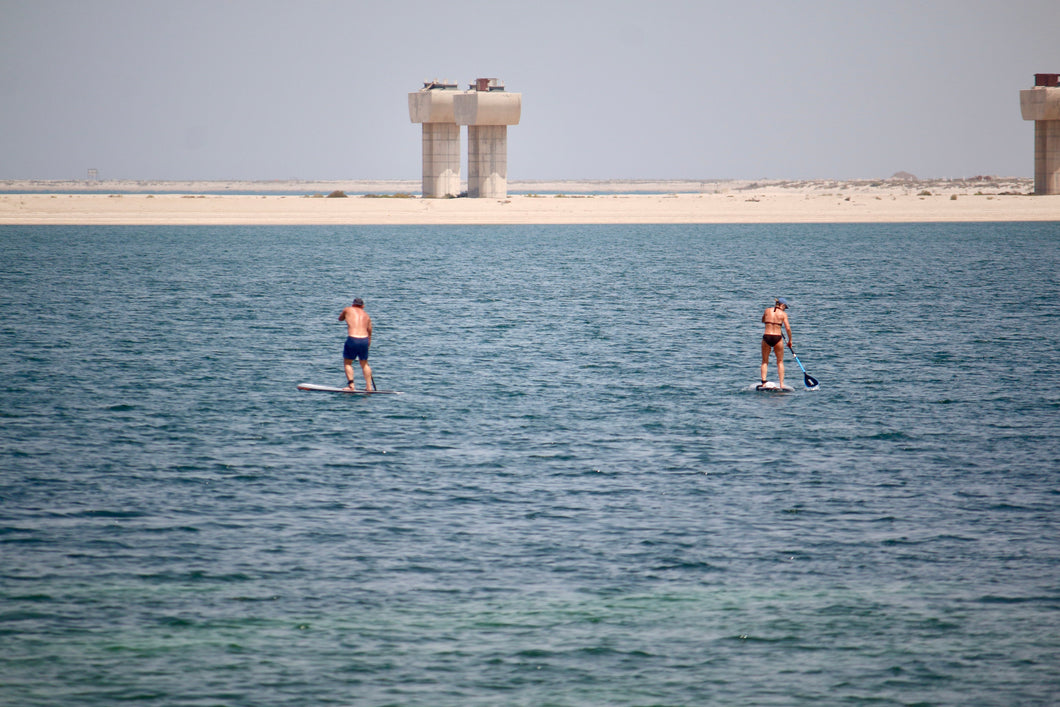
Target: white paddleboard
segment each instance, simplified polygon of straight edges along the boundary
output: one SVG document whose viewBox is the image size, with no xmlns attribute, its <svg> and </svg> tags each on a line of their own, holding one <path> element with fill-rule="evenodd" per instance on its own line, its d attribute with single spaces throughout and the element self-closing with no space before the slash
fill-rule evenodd
<svg viewBox="0 0 1060 707">
<path fill-rule="evenodd" d="M 780 393 L 785 392 L 794 392 L 794 388 L 788 385 L 781 386 L 773 381 L 768 381 L 763 384 L 754 384 L 753 389 L 758 392 Z"/>
<path fill-rule="evenodd" d="M 399 394 L 399 391 L 389 390 L 366 390 L 360 389 L 356 390 L 352 390 L 342 387 L 335 387 L 304 383 L 297 386 L 298 390 L 308 391 L 323 392 L 339 393 L 359 395 L 378 394 Z"/>
</svg>

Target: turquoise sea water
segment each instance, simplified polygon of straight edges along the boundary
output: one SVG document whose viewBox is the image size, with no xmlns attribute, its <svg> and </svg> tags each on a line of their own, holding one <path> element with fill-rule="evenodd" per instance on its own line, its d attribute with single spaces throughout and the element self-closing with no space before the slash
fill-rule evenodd
<svg viewBox="0 0 1060 707">
<path fill-rule="evenodd" d="M 1051 705 L 1060 693 L 1060 223 L 744 226 L 286 227 L 0 227 L 0 705 Z M 298 392 L 297 383 L 342 384 L 340 309 L 362 296 L 376 324 L 371 360 L 380 386 L 404 395 L 360 397 Z M 756 394 L 761 312 L 774 296 L 788 297 L 797 352 L 821 388 L 810 392 L 789 356 L 787 395 Z"/>
</svg>

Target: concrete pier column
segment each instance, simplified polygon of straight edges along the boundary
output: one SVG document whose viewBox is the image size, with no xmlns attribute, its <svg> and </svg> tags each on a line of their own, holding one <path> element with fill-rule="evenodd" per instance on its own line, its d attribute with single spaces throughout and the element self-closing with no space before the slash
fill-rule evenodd
<svg viewBox="0 0 1060 707">
<path fill-rule="evenodd" d="M 422 130 L 422 196 L 429 198 L 441 198 L 455 196 L 460 192 L 461 168 L 461 150 L 460 127 L 454 123 L 423 123 Z"/>
<path fill-rule="evenodd" d="M 1043 195 L 1055 195 L 1060 194 L 1060 119 L 1055 120 L 1035 120 L 1035 193 Z"/>
<path fill-rule="evenodd" d="M 460 141 L 460 128 L 454 120 L 453 99 L 459 92 L 455 83 L 435 81 L 424 81 L 424 88 L 408 95 L 409 112 L 412 123 L 422 123 L 422 196 L 426 198 L 441 198 L 458 196 L 460 189 L 461 146 Z"/>
<path fill-rule="evenodd" d="M 495 79 L 478 79 L 471 86 L 469 91 L 455 95 L 453 104 L 455 121 L 459 125 L 468 125 L 468 196 L 474 198 L 505 198 L 507 194 L 507 125 L 518 125 L 521 115 L 521 94 L 506 92 L 502 83 Z"/>
<path fill-rule="evenodd" d="M 1035 88 L 1020 91 L 1021 113 L 1024 120 L 1033 120 L 1035 124 L 1035 195 L 1060 195 L 1060 74 L 1035 74 Z"/>
<path fill-rule="evenodd" d="M 507 172 L 507 125 L 489 125 L 475 126 L 468 126 L 468 197 L 505 198 L 507 194 L 506 176 Z"/>
</svg>

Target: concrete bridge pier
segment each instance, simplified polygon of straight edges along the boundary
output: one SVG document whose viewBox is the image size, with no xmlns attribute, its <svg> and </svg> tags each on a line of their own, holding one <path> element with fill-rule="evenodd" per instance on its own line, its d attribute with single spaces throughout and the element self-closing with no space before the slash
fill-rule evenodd
<svg viewBox="0 0 1060 707">
<path fill-rule="evenodd" d="M 454 120 L 453 99 L 459 92 L 456 83 L 433 81 L 425 81 L 422 90 L 408 94 L 409 113 L 412 123 L 422 123 L 422 197 L 427 198 L 442 198 L 458 196 L 460 191 L 461 148 L 460 137 L 460 127 Z"/>
<path fill-rule="evenodd" d="M 1035 124 L 1035 195 L 1060 195 L 1060 74 L 1035 74 L 1035 88 L 1020 91 L 1021 114 L 1024 120 L 1033 120 Z"/>
<path fill-rule="evenodd" d="M 507 126 L 518 124 L 521 116 L 521 94 L 506 92 L 502 83 L 496 79 L 480 78 L 471 85 L 469 91 L 457 94 L 453 100 L 454 117 L 457 125 L 468 125 L 468 196 L 474 198 L 505 198 L 507 194 Z"/>
</svg>

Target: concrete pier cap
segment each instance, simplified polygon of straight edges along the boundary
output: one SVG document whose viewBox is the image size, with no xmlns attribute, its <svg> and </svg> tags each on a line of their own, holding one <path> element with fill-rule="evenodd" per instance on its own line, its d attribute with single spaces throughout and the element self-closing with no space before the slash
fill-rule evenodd
<svg viewBox="0 0 1060 707">
<path fill-rule="evenodd" d="M 453 111 L 453 97 L 459 93 L 456 82 L 451 83 L 447 80 L 441 81 L 435 80 L 424 80 L 424 87 L 418 91 L 408 94 L 408 103 L 411 122 L 416 123 L 455 123 Z"/>
<path fill-rule="evenodd" d="M 488 125 L 515 125 L 519 123 L 521 115 L 521 94 L 505 92 L 504 84 L 497 79 L 478 79 L 469 86 L 469 90 L 455 95 L 453 103 L 456 124 L 469 126 Z"/>
<path fill-rule="evenodd" d="M 1020 91 L 1020 103 L 1023 120 L 1060 120 L 1060 75 L 1054 74 L 1036 74 L 1036 83 L 1033 88 Z"/>
<path fill-rule="evenodd" d="M 1033 88 L 1020 91 L 1020 102 L 1022 119 L 1035 122 L 1035 195 L 1060 195 L 1060 74 L 1035 74 L 1035 84 Z"/>
</svg>

